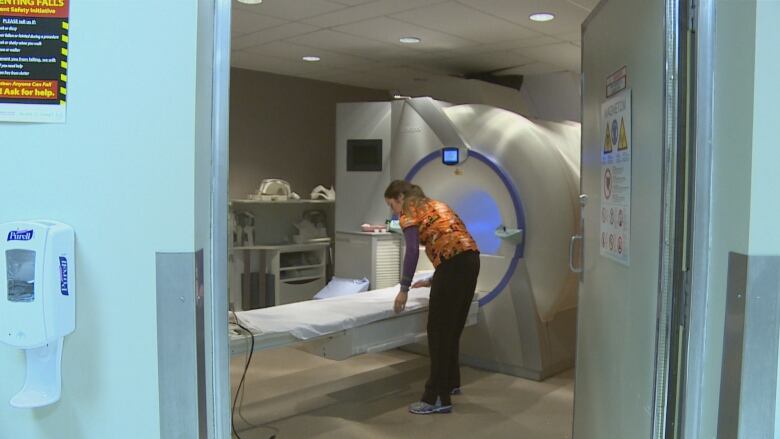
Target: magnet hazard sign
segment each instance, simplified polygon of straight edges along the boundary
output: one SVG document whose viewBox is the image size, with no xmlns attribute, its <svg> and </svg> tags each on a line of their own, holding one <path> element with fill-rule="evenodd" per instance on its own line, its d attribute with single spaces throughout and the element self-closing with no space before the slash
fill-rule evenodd
<svg viewBox="0 0 780 439">
<path fill-rule="evenodd" d="M 632 149 L 631 124 L 631 89 L 626 89 L 605 101 L 601 109 L 601 126 L 606 134 L 602 154 L 601 237 L 600 255 L 626 265 L 630 264 L 630 226 Z"/>
</svg>

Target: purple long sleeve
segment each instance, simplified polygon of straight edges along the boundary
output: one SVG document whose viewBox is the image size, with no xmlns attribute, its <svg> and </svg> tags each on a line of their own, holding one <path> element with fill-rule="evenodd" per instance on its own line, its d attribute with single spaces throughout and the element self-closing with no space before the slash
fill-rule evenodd
<svg viewBox="0 0 780 439">
<path fill-rule="evenodd" d="M 401 282 L 401 291 L 405 292 L 408 291 L 412 283 L 413 276 L 416 269 L 419 257 L 419 229 L 415 226 L 403 228 L 406 247 Z"/>
</svg>

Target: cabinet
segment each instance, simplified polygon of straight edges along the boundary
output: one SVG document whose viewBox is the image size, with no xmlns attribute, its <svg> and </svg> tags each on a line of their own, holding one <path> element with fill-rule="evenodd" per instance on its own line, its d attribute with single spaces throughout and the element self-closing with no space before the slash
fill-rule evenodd
<svg viewBox="0 0 780 439">
<path fill-rule="evenodd" d="M 232 248 L 234 255 L 240 258 L 243 268 L 241 272 L 241 309 L 252 309 L 309 300 L 326 285 L 326 272 L 330 243 L 323 243 L 249 246 Z M 259 266 L 259 278 L 252 275 L 252 266 Z"/>
<path fill-rule="evenodd" d="M 229 240 L 234 245 L 229 254 L 229 300 L 233 309 L 246 310 L 295 302 L 310 299 L 323 288 L 332 272 L 332 259 L 330 255 L 333 239 L 333 222 L 335 203 L 331 200 L 284 200 L 276 201 L 235 199 L 230 202 L 231 210 L 237 220 L 244 214 L 241 226 L 231 231 Z M 317 216 L 325 221 L 327 236 L 310 240 L 303 243 L 295 243 L 296 224 L 312 212 L 321 214 Z M 246 220 L 247 216 L 253 218 L 253 226 Z"/>
<path fill-rule="evenodd" d="M 361 278 L 365 277 L 369 279 L 371 289 L 378 289 L 390 287 L 400 282 L 402 237 L 392 233 L 337 232 L 335 248 L 335 275 L 339 277 L 352 278 Z"/>
</svg>

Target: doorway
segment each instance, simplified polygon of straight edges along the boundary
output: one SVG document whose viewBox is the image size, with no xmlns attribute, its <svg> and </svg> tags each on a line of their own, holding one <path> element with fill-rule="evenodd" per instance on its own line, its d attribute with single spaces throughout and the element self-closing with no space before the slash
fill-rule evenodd
<svg viewBox="0 0 780 439">
<path fill-rule="evenodd" d="M 213 162 L 220 169 L 215 169 L 213 198 L 214 202 L 212 223 L 214 228 L 214 245 L 212 254 L 214 258 L 212 266 L 213 271 L 212 282 L 212 291 L 227 291 L 228 288 L 227 283 L 228 272 L 227 265 L 228 255 L 224 249 L 228 248 L 227 238 L 223 242 L 219 236 L 227 237 L 227 220 L 223 221 L 227 216 L 227 208 L 229 196 L 227 196 L 228 174 L 227 146 L 228 140 L 228 129 L 227 116 L 229 105 L 226 99 L 226 92 L 227 88 L 226 83 L 230 73 L 230 67 L 225 65 L 225 58 L 220 57 L 220 49 L 217 49 L 217 55 L 215 63 L 221 73 L 217 75 L 220 79 L 215 81 L 221 91 L 217 90 L 215 94 L 215 102 L 219 105 L 215 106 L 222 111 L 215 111 L 215 134 L 216 144 L 221 145 L 215 151 Z M 221 415 L 215 417 L 221 421 L 215 421 L 222 427 L 217 430 L 223 431 L 230 426 L 230 418 L 228 414 L 232 410 L 225 410 L 231 406 L 232 399 L 226 389 L 230 388 L 227 385 L 228 380 L 226 371 L 228 370 L 226 357 L 228 357 L 227 341 L 225 337 L 220 335 L 215 334 L 213 338 L 214 342 L 215 362 L 219 362 L 219 365 L 215 365 L 214 379 L 226 385 L 220 392 L 215 392 L 218 396 L 215 400 L 215 407 L 221 406 L 222 408 L 217 412 Z M 641 382 L 644 394 L 648 398 L 655 400 L 652 389 L 658 387 L 663 388 L 664 395 L 669 384 L 662 384 L 656 385 L 657 380 L 665 379 L 664 376 L 673 375 L 673 371 L 669 369 L 668 354 L 662 354 L 655 358 L 660 361 L 658 365 L 655 361 L 650 361 L 652 367 L 644 370 L 641 377 L 637 382 Z M 675 264 L 680 260 L 679 255 L 674 259 L 678 247 L 674 244 L 667 247 L 658 249 L 656 255 L 648 255 L 648 261 L 656 261 L 646 263 L 653 267 L 650 272 L 656 271 L 651 277 L 648 273 L 643 274 L 641 278 L 643 282 L 653 283 L 656 280 L 659 273 L 663 273 L 662 264 L 668 264 L 666 271 L 668 276 L 673 276 Z M 679 203 L 681 198 L 678 192 L 671 196 L 667 199 L 662 196 L 669 188 L 662 190 L 660 182 L 669 183 L 660 176 L 656 175 L 652 177 L 645 176 L 641 171 L 633 176 L 637 178 L 657 178 L 659 184 L 650 196 L 658 200 L 659 208 L 656 217 L 676 219 L 675 212 L 679 212 Z M 598 242 L 590 235 L 594 229 L 593 224 L 588 224 L 587 220 L 592 214 L 591 210 L 596 204 L 596 200 L 591 196 L 591 200 L 585 208 L 586 227 L 585 244 L 584 248 L 588 251 L 589 248 L 599 248 L 592 243 Z M 223 1 L 218 2 L 217 17 L 217 28 L 224 31 L 226 23 L 229 23 L 229 19 L 231 6 L 229 2 Z M 674 125 L 666 125 L 668 121 L 664 120 L 660 117 L 665 104 L 660 98 L 658 101 L 651 104 L 658 114 L 658 125 L 656 128 L 662 131 L 672 129 L 676 134 L 677 130 L 676 120 Z M 586 253 L 584 257 L 584 264 L 585 272 L 583 275 L 583 282 L 588 282 L 588 279 L 595 277 L 591 271 L 590 261 L 603 256 L 594 254 L 592 255 Z M 655 336 L 656 329 L 660 333 L 665 333 L 666 329 L 674 324 L 670 322 L 657 327 L 653 327 L 653 331 L 647 332 L 644 340 L 654 346 L 656 341 Z M 591 186 L 595 187 L 596 182 L 601 183 L 601 167 L 599 167 L 599 179 L 594 182 L 584 176 L 583 179 L 583 192 L 601 194 L 601 187 L 594 191 Z M 592 375 L 585 370 L 581 373 L 578 369 L 577 374 L 578 381 L 586 381 L 595 383 L 602 379 L 606 380 L 610 378 L 606 376 L 601 377 Z M 636 209 L 633 213 L 633 218 L 640 218 L 638 222 L 634 222 L 635 230 L 638 228 L 645 229 L 653 229 L 651 224 L 642 224 L 641 218 L 648 214 L 640 211 L 638 215 Z M 610 2 L 602 2 L 600 7 L 594 10 L 594 17 L 591 22 L 599 21 L 598 15 L 602 13 L 609 14 Z M 669 143 L 669 139 L 664 139 L 659 136 L 658 141 L 667 145 L 667 153 L 675 153 L 679 151 L 677 147 L 677 139 L 673 142 Z M 672 191 L 676 191 L 680 188 L 679 175 L 676 170 L 665 176 L 671 177 Z M 677 243 L 679 226 L 675 227 L 667 225 L 667 228 L 663 229 L 666 236 L 672 236 Z M 628 71 L 631 79 L 629 84 L 639 83 L 634 75 L 635 70 L 638 74 L 640 69 L 636 67 L 639 63 L 626 64 L 632 67 Z M 222 305 L 227 309 L 228 298 L 217 298 L 215 293 L 214 302 L 216 310 Z M 659 315 L 667 315 L 672 316 L 671 309 L 676 309 L 677 302 L 674 304 L 668 304 L 661 310 Z M 675 344 L 667 344 L 663 342 L 658 346 L 659 352 L 663 352 L 667 350 L 676 351 Z M 664 52 L 664 47 L 661 43 L 663 39 L 659 32 L 659 41 L 655 48 L 662 58 L 668 54 Z M 213 320 L 217 329 L 221 323 L 227 328 L 227 321 L 222 317 L 218 317 L 215 312 Z M 658 19 L 663 20 L 671 12 L 666 10 L 656 11 L 654 17 Z M 224 51 L 226 47 L 229 47 L 229 38 L 225 38 L 224 33 L 218 45 Z M 590 331 L 591 329 L 587 324 L 583 324 L 583 318 L 581 313 L 580 320 L 580 329 L 581 333 Z M 582 391 L 582 384 L 578 384 L 577 393 L 584 399 L 589 391 L 587 387 Z M 667 295 L 663 297 L 658 296 L 658 299 L 665 300 L 677 299 L 677 297 L 669 294 L 669 288 L 663 289 Z M 648 298 L 646 303 L 634 303 L 643 307 L 651 305 L 651 301 L 652 303 L 658 305 L 653 299 Z M 641 249 L 642 242 L 632 241 L 632 250 Z M 638 418 L 634 419 L 629 417 L 629 423 L 635 421 L 640 424 L 644 423 L 644 418 Z M 660 154 L 652 156 L 652 159 L 660 163 L 664 159 Z M 595 287 L 583 284 L 583 295 L 587 294 L 587 290 L 591 290 Z M 610 347 L 606 346 L 605 352 L 620 357 L 620 353 L 609 351 Z M 668 260 L 661 259 L 661 252 L 666 252 L 670 254 Z M 637 139 L 644 135 L 639 128 L 634 134 Z M 686 170 L 689 162 L 684 160 L 682 165 L 681 165 L 679 160 L 677 166 L 681 166 Z M 637 263 L 641 265 L 645 265 L 640 256 L 640 260 L 634 259 L 631 264 Z M 581 296 L 580 301 L 580 305 L 584 308 L 588 308 L 588 303 L 583 303 L 583 299 Z M 667 370 L 660 376 L 654 375 L 657 370 Z M 585 144 L 585 130 L 588 128 L 583 124 L 583 144 Z M 670 203 L 664 210 L 660 210 L 663 202 Z M 217 361 L 217 352 L 221 352 L 225 355 Z M 575 418 L 575 433 L 577 430 L 577 417 L 581 417 L 579 412 Z M 672 19 L 671 23 L 679 23 L 679 16 Z M 676 339 L 670 333 L 663 336 L 670 339 Z M 655 245 L 662 241 L 659 236 L 656 236 Z M 648 428 L 653 428 L 654 422 L 647 422 Z M 646 359 L 651 359 L 655 357 L 652 351 Z M 633 96 L 634 100 L 634 105 L 637 105 L 638 96 Z M 603 145 L 603 139 L 599 139 L 596 145 Z M 606 276 L 619 276 L 618 274 L 612 273 L 607 273 Z M 587 97 L 583 94 L 583 102 L 587 105 Z M 610 71 L 599 75 L 601 77 L 614 72 Z M 682 199 L 689 203 L 690 198 L 683 196 Z M 615 370 L 613 365 L 611 368 L 606 366 L 605 370 Z M 583 108 L 583 116 L 587 115 L 587 109 Z M 651 245 L 653 241 L 650 238 L 646 244 Z M 662 229 L 659 222 L 658 226 L 659 234 Z M 602 62 L 603 66 L 609 65 L 609 62 Z M 643 110 L 636 108 L 637 113 L 641 113 Z M 615 297 L 615 302 L 620 302 L 621 299 Z M 599 72 L 605 68 L 599 65 Z M 582 428 L 588 429 L 587 425 L 583 424 Z M 580 345 L 581 353 L 585 348 Z M 659 87 L 659 91 L 663 92 L 663 87 Z M 601 113 L 599 108 L 595 114 Z M 590 89 L 586 85 L 586 92 Z M 583 164 L 587 160 L 583 157 Z M 599 88 L 592 84 L 591 87 Z M 635 121 L 640 116 L 635 116 Z M 671 282 L 671 277 L 666 279 Z M 609 340 L 609 335 L 604 337 Z M 583 54 L 587 50 L 584 47 Z M 597 116 L 591 116 L 596 120 Z M 636 184 L 642 184 L 638 180 Z M 590 312 L 586 309 L 585 314 Z M 618 129 L 618 136 L 621 134 Z M 630 275 L 628 279 L 633 279 Z M 582 42 L 585 43 L 585 37 Z M 584 124 L 588 122 L 583 120 Z M 224 403 L 229 400 L 228 404 Z M 624 320 L 621 324 L 625 324 Z"/>
</svg>

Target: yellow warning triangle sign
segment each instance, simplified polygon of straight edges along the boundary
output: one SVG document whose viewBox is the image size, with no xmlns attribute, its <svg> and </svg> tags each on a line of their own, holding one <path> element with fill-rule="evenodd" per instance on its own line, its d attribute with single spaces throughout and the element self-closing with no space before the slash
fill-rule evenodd
<svg viewBox="0 0 780 439">
<path fill-rule="evenodd" d="M 624 120 L 625 119 L 621 118 L 620 130 L 619 139 L 618 149 L 622 151 L 622 150 L 626 150 L 629 148 L 625 127 Z"/>
<path fill-rule="evenodd" d="M 604 144 L 604 153 L 611 153 L 613 149 L 612 146 L 612 141 L 610 133 L 609 125 L 607 125 Z"/>
</svg>

